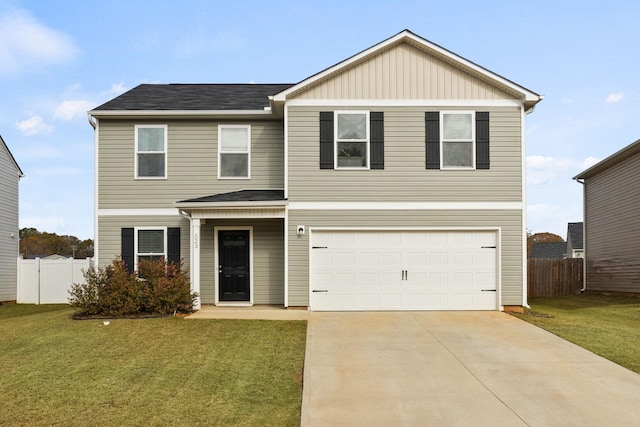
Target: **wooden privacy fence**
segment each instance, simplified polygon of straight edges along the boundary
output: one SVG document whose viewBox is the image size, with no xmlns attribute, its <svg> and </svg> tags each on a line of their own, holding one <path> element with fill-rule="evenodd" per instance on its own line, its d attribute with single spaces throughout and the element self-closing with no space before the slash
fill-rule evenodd
<svg viewBox="0 0 640 427">
<path fill-rule="evenodd" d="M 533 258 L 528 260 L 528 297 L 551 297 L 578 294 L 583 286 L 583 259 L 578 258 L 560 259 Z"/>
</svg>

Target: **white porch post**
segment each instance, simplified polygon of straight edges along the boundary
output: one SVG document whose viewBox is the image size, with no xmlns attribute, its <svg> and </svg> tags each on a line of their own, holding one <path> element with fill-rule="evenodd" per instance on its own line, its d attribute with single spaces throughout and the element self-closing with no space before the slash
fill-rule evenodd
<svg viewBox="0 0 640 427">
<path fill-rule="evenodd" d="M 200 238 L 201 220 L 197 219 L 191 218 L 191 231 L 190 235 L 191 245 L 191 250 L 190 271 L 191 275 L 192 291 L 200 294 Z M 194 309 L 201 309 L 201 299 L 199 296 L 194 303 Z"/>
</svg>

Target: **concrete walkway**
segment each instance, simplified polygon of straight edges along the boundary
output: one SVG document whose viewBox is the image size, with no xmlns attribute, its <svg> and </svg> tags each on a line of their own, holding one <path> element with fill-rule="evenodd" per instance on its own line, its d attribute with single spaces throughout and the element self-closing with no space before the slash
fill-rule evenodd
<svg viewBox="0 0 640 427">
<path fill-rule="evenodd" d="M 640 376 L 607 360 L 507 314 L 495 312 L 369 312 L 365 313 L 309 313 L 302 408 L 302 426 L 622 426 L 640 426 Z"/>
</svg>

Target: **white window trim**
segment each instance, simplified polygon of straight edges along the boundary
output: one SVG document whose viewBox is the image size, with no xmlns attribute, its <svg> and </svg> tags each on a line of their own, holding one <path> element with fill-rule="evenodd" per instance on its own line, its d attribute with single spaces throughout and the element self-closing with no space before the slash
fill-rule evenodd
<svg viewBox="0 0 640 427">
<path fill-rule="evenodd" d="M 234 180 L 238 179 L 242 180 L 251 179 L 251 125 L 230 125 L 220 124 L 218 127 L 218 134 L 217 175 L 218 179 L 225 180 Z M 229 177 L 221 176 L 221 155 L 223 154 L 247 154 L 247 160 L 248 164 L 247 169 L 247 177 Z M 224 128 L 240 128 L 247 129 L 247 139 L 248 137 L 247 151 L 226 151 L 222 153 L 221 147 L 222 141 L 221 135 Z"/>
<path fill-rule="evenodd" d="M 475 115 L 475 111 L 465 111 L 445 110 L 440 112 L 439 128 L 440 140 L 440 160 L 441 170 L 476 170 L 476 134 Z M 472 165 L 469 167 L 449 166 L 445 166 L 444 161 L 444 146 L 446 142 L 468 142 L 468 139 L 458 139 L 444 140 L 444 115 L 453 115 L 451 114 L 470 115 L 471 117 L 471 126 L 472 132 L 471 136 L 472 150 Z"/>
<path fill-rule="evenodd" d="M 139 180 L 152 180 L 167 179 L 168 175 L 168 125 L 146 125 L 140 124 L 135 126 L 135 138 L 134 136 L 135 144 L 134 154 L 135 158 L 134 179 Z M 164 148 L 162 152 L 154 151 L 138 151 L 138 129 L 143 128 L 160 128 L 164 129 Z M 151 177 L 143 176 L 138 176 L 138 154 L 157 154 L 161 152 L 164 156 L 165 161 L 164 170 L 164 176 Z"/>
<path fill-rule="evenodd" d="M 167 227 L 147 226 L 141 227 L 134 227 L 134 258 L 135 272 L 138 268 L 139 258 L 140 255 L 145 256 L 155 256 L 162 255 L 166 262 L 167 258 L 167 247 L 168 241 L 167 234 Z M 138 249 L 138 232 L 141 230 L 162 230 L 163 234 L 164 244 L 163 242 L 164 249 L 164 253 L 140 253 Z"/>
<path fill-rule="evenodd" d="M 362 110 L 338 110 L 334 112 L 334 170 L 369 170 L 370 168 L 370 112 Z M 366 139 L 364 140 L 359 139 L 355 140 L 351 139 L 341 140 L 338 137 L 338 116 L 342 114 L 365 114 L 366 118 L 365 128 L 366 134 Z M 338 142 L 366 142 L 366 167 L 352 167 L 338 166 Z"/>
</svg>

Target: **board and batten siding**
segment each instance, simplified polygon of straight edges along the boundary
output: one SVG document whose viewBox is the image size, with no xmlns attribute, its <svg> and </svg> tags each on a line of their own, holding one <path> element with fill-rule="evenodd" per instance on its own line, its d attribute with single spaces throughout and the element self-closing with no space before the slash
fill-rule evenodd
<svg viewBox="0 0 640 427">
<path fill-rule="evenodd" d="M 263 304 L 284 305 L 284 223 L 283 219 L 219 220 L 208 219 L 201 227 L 200 294 L 202 304 L 215 304 L 215 279 L 218 269 L 215 264 L 214 227 L 229 226 L 253 226 L 253 291 L 253 304 Z"/>
<path fill-rule="evenodd" d="M 640 155 L 636 154 L 585 180 L 585 242 L 587 290 L 640 293 L 640 190 Z"/>
<path fill-rule="evenodd" d="M 99 158 L 98 209 L 169 208 L 176 201 L 251 188 L 268 189 L 280 189 L 284 187 L 284 133 L 282 121 L 240 121 L 226 120 L 222 121 L 170 120 L 101 120 L 99 124 Z M 135 155 L 135 124 L 168 124 L 167 179 L 134 179 Z M 218 179 L 218 124 L 251 125 L 251 179 Z"/>
<path fill-rule="evenodd" d="M 3 144 L 0 140 L 0 301 L 15 301 L 17 290 L 17 259 L 19 251 L 19 228 L 18 209 L 19 191 L 19 174 L 9 154 L 4 148 Z"/>
<path fill-rule="evenodd" d="M 494 100 L 517 99 L 516 95 L 508 93 L 508 88 L 500 88 L 475 75 L 408 43 L 400 43 L 387 49 L 380 51 L 347 69 L 320 81 L 316 84 L 290 95 L 288 99 L 448 99 L 489 99 Z"/>
<path fill-rule="evenodd" d="M 523 305 L 523 283 L 522 212 L 518 210 L 449 210 L 445 211 L 435 210 L 405 210 L 401 211 L 387 210 L 348 211 L 328 210 L 295 210 L 289 209 L 289 306 L 309 306 L 309 235 L 296 235 L 296 225 L 305 225 L 307 229 L 312 227 L 393 228 L 422 229 L 439 228 L 448 230 L 482 228 L 500 228 L 501 232 L 500 250 L 501 256 L 501 305 Z"/>
<path fill-rule="evenodd" d="M 357 107 L 353 110 L 384 111 L 384 170 L 336 170 L 319 168 L 319 111 L 348 110 L 345 106 L 340 108 L 301 106 L 290 106 L 288 112 L 288 148 L 289 160 L 288 199 L 293 202 L 345 201 L 424 202 L 522 202 L 522 165 L 521 110 L 517 107 L 494 107 L 473 109 L 490 112 L 490 170 L 425 170 L 425 111 L 470 111 L 464 108 L 374 107 Z"/>
</svg>

